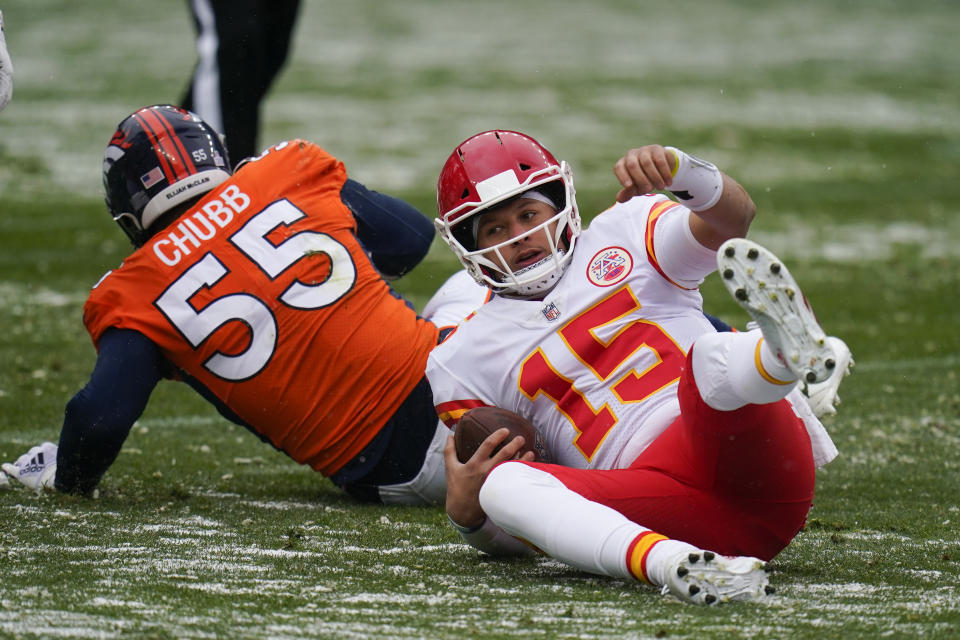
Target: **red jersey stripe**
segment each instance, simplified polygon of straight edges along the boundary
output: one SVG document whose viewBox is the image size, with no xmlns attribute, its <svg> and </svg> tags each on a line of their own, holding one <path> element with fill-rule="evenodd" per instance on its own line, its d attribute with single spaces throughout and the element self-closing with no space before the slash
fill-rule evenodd
<svg viewBox="0 0 960 640">
<path fill-rule="evenodd" d="M 471 399 L 469 400 L 458 400 L 441 403 L 435 406 L 438 416 L 444 423 L 447 427 L 452 429 L 466 412 L 473 408 L 489 405 L 477 399 Z"/>
</svg>

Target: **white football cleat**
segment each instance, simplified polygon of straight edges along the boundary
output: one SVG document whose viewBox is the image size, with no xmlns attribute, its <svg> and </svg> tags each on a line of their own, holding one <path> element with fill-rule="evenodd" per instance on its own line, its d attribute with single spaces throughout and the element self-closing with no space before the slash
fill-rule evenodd
<svg viewBox="0 0 960 640">
<path fill-rule="evenodd" d="M 775 591 L 768 583 L 768 565 L 758 558 L 722 556 L 709 551 L 678 554 L 667 574 L 666 583 L 662 588 L 661 594 L 671 594 L 682 601 L 697 604 L 711 605 L 739 601 L 763 601 Z"/>
<path fill-rule="evenodd" d="M 837 370 L 837 356 L 795 281 L 781 261 L 766 248 L 743 238 L 733 238 L 723 244 L 717 252 L 718 271 L 724 284 L 737 301 L 751 316 L 760 328 L 771 351 L 779 357 L 798 379 L 807 384 L 822 382 L 831 377 Z"/>
<path fill-rule="evenodd" d="M 849 375 L 855 363 L 849 348 L 841 339 L 831 336 L 826 339 L 832 345 L 836 358 L 836 368 L 838 373 L 819 383 L 801 384 L 801 390 L 806 397 L 808 403 L 814 414 L 819 418 L 838 413 L 836 408 L 841 402 L 838 393 L 840 384 L 845 376 Z"/>
</svg>

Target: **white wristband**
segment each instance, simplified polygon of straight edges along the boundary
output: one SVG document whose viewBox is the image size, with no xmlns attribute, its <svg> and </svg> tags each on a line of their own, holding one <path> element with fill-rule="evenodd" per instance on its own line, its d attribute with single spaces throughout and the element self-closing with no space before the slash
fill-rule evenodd
<svg viewBox="0 0 960 640">
<path fill-rule="evenodd" d="M 672 147 L 664 147 L 676 156 L 676 163 L 672 168 L 673 180 L 668 190 L 675 196 L 688 208 L 693 211 L 702 211 L 713 207 L 720 199 L 723 189 L 723 175 L 715 165 Z"/>
</svg>

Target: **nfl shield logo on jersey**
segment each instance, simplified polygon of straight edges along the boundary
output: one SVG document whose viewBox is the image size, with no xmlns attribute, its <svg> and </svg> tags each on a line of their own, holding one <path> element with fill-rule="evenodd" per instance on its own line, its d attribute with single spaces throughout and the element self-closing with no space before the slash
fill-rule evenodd
<svg viewBox="0 0 960 640">
<path fill-rule="evenodd" d="M 631 254 L 621 247 L 609 247 L 598 252 L 591 260 L 587 269 L 588 279 L 597 286 L 607 287 L 617 284 L 626 278 L 632 270 L 633 262 Z"/>
<path fill-rule="evenodd" d="M 543 315 L 549 322 L 553 322 L 559 318 L 561 314 L 559 310 L 554 303 L 550 303 L 544 307 L 543 307 L 541 311 Z"/>
</svg>

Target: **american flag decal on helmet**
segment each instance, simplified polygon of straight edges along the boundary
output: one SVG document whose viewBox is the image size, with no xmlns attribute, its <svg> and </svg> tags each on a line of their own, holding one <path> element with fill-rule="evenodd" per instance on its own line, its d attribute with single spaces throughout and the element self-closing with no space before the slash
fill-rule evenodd
<svg viewBox="0 0 960 640">
<path fill-rule="evenodd" d="M 140 177 L 141 182 L 147 190 L 162 180 L 164 177 L 163 173 L 158 165 L 152 169 L 147 173 Z"/>
</svg>

